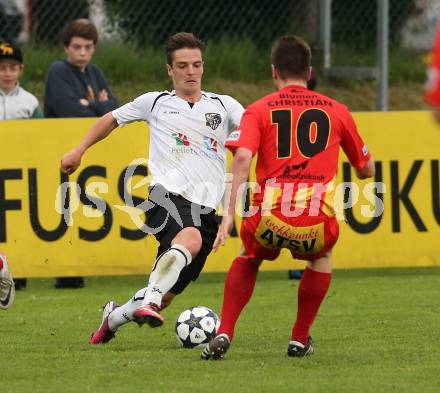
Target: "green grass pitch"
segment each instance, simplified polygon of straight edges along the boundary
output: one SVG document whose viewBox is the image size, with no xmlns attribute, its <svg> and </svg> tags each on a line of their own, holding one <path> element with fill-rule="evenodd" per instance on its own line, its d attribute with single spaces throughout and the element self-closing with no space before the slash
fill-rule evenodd
<svg viewBox="0 0 440 393">
<path fill-rule="evenodd" d="M 224 274 L 204 274 L 164 312 L 167 324 L 156 330 L 145 326 L 140 329 L 134 324 L 124 326 L 113 341 L 106 345 L 92 346 L 88 344 L 89 334 L 100 324 L 101 305 L 111 298 L 122 303 L 144 284 L 141 277 L 104 277 L 87 279 L 87 287 L 79 290 L 56 290 L 52 288 L 53 280 L 30 280 L 26 290 L 18 292 L 13 308 L 0 314 L 0 393 L 41 392 L 120 393 L 129 392 L 228 392 L 302 392 L 350 392 L 438 392 L 440 387 L 440 291 L 440 268 L 336 271 L 326 300 L 312 330 L 316 352 L 311 358 L 287 358 L 286 351 L 296 311 L 296 294 L 298 281 L 288 281 L 286 271 L 260 273 L 255 292 L 237 325 L 235 339 L 224 361 L 219 362 L 199 360 L 200 349 L 181 349 L 174 334 L 174 323 L 179 313 L 189 306 L 205 305 L 220 313 Z"/>
</svg>

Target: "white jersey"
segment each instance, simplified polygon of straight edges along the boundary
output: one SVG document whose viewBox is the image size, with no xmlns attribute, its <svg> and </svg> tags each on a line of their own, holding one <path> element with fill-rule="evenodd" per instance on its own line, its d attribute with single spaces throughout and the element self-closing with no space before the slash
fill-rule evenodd
<svg viewBox="0 0 440 393">
<path fill-rule="evenodd" d="M 224 183 L 226 167 L 226 153 L 225 142 L 229 134 L 239 126 L 244 109 L 236 100 L 229 96 L 203 92 L 200 100 L 194 104 L 190 104 L 185 100 L 177 96 L 174 91 L 149 92 L 113 111 L 112 114 L 120 126 L 136 121 L 146 121 L 150 129 L 149 168 L 153 176 L 151 184 L 160 184 L 169 191 L 178 194 L 192 202 L 215 209 L 221 200 L 224 192 Z"/>
</svg>

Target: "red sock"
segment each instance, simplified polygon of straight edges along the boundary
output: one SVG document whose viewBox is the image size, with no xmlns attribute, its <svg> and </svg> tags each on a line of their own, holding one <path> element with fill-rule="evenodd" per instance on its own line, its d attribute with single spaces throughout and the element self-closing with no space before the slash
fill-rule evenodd
<svg viewBox="0 0 440 393">
<path fill-rule="evenodd" d="M 331 282 L 332 273 L 325 273 L 319 272 L 306 268 L 303 274 L 298 290 L 298 303 L 297 318 L 294 326 L 292 330 L 292 340 L 298 341 L 304 344 L 308 342 L 309 331 L 312 325 Z"/>
<path fill-rule="evenodd" d="M 248 258 L 242 257 L 236 257 L 233 262 L 227 274 L 225 282 L 223 303 L 221 315 L 221 323 L 217 334 L 226 333 L 231 341 L 234 335 L 234 330 L 236 322 L 241 312 L 251 297 L 254 289 L 258 271 L 258 265 L 252 262 Z"/>
</svg>

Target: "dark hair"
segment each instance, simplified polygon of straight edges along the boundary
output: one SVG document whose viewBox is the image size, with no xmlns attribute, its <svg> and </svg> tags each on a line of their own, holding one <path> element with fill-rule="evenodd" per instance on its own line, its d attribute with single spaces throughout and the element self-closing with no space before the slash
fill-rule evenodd
<svg viewBox="0 0 440 393">
<path fill-rule="evenodd" d="M 204 43 L 199 39 L 192 33 L 184 32 L 177 33 L 170 37 L 167 43 L 166 48 L 167 63 L 172 66 L 173 55 L 175 51 L 184 48 L 199 49 L 202 53 L 204 49 Z"/>
<path fill-rule="evenodd" d="M 91 40 L 96 45 L 98 38 L 98 33 L 96 28 L 94 24 L 90 20 L 83 18 L 71 21 L 67 24 L 64 29 L 62 35 L 62 40 L 65 47 L 69 46 L 72 38 L 75 37 L 80 37 L 84 39 Z"/>
<path fill-rule="evenodd" d="M 302 39 L 293 35 L 287 35 L 276 40 L 272 46 L 271 57 L 271 62 L 279 74 L 282 79 L 287 79 L 290 77 L 298 77 L 307 80 L 308 78 L 309 68 L 311 64 L 311 51 L 309 45 Z"/>
</svg>

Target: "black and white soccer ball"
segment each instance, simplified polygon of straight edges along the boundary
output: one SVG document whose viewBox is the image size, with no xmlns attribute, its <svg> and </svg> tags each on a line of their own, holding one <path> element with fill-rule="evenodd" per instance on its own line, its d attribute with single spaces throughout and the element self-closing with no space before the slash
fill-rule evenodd
<svg viewBox="0 0 440 393">
<path fill-rule="evenodd" d="M 211 339 L 215 337 L 220 324 L 220 320 L 214 311 L 204 306 L 195 306 L 197 307 L 192 307 L 182 312 L 176 322 L 175 329 L 176 335 L 183 347 L 187 348 L 204 347 Z"/>
</svg>

